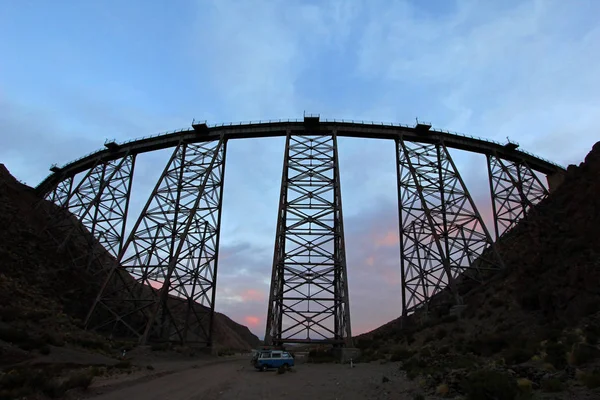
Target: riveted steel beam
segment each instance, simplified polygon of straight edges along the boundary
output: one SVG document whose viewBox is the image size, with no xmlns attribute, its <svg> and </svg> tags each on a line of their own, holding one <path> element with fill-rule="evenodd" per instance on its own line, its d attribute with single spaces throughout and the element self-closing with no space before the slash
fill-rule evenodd
<svg viewBox="0 0 600 400">
<path fill-rule="evenodd" d="M 265 343 L 275 345 L 286 343 L 326 343 L 342 346 L 352 346 L 347 280 L 338 156 L 337 151 L 337 138 L 335 132 L 323 132 L 308 126 L 306 134 L 300 135 L 287 134 L 280 199 L 265 339 Z"/>
<path fill-rule="evenodd" d="M 534 171 L 525 160 L 511 161 L 502 158 L 495 154 L 487 154 L 487 161 L 494 222 L 494 228 L 496 240 L 502 236 L 516 225 L 518 221 L 526 217 L 532 207 L 548 196 L 548 190 L 537 176 Z"/>
<path fill-rule="evenodd" d="M 182 142 L 176 147 L 118 257 L 119 266 L 112 269 L 86 319 L 86 324 L 90 329 L 105 330 L 110 329 L 136 335 L 142 344 L 149 340 L 160 340 L 211 344 L 211 326 L 214 309 L 222 191 L 224 173 L 226 140 L 222 139 L 216 142 L 193 144 Z"/>
<path fill-rule="evenodd" d="M 422 306 L 429 307 L 433 299 L 440 297 L 442 291 L 447 292 L 457 304 L 461 303 L 457 281 L 467 278 L 482 281 L 486 275 L 485 271 L 501 269 L 503 265 L 481 216 L 460 175 L 446 146 L 441 142 L 430 144 L 404 142 L 399 139 L 397 147 L 401 266 L 403 315 L 409 313 Z"/>
</svg>

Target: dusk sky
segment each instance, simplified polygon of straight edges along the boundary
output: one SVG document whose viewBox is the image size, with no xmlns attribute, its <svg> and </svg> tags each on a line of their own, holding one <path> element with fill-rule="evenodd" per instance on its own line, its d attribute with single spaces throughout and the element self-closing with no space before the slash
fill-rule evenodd
<svg viewBox="0 0 600 400">
<path fill-rule="evenodd" d="M 253 120 L 302 118 L 303 112 L 320 114 L 322 119 L 346 119 L 413 124 L 416 118 L 431 122 L 434 127 L 505 142 L 508 136 L 524 149 L 563 165 L 581 162 L 600 134 L 600 4 L 597 0 L 479 1 L 472 0 L 394 1 L 360 0 L 136 1 L 0 0 L 0 160 L 17 178 L 34 187 L 48 174 L 51 163 L 63 164 L 102 147 L 105 139 L 125 140 L 191 126 L 193 117 L 212 124 Z M 233 141 L 228 143 L 216 308 L 263 338 L 283 155 L 284 138 Z M 372 329 L 400 315 L 400 282 L 395 158 L 393 142 L 340 138 L 339 145 L 353 335 Z M 482 213 L 489 222 L 490 196 L 484 157 L 455 151 L 453 156 Z M 171 150 L 139 156 L 131 212 L 139 212 Z"/>
</svg>

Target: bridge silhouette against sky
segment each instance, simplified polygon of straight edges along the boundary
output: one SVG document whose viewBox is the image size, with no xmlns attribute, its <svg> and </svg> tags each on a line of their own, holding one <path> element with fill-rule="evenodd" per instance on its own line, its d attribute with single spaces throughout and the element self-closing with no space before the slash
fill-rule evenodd
<svg viewBox="0 0 600 400">
<path fill-rule="evenodd" d="M 460 304 L 456 278 L 484 281 L 487 272 L 504 268 L 493 241 L 507 232 L 560 182 L 564 168 L 519 149 L 517 143 L 501 143 L 432 129 L 431 124 L 418 122 L 413 126 L 345 121 L 322 121 L 319 116 L 307 115 L 302 120 L 272 121 L 211 126 L 194 120 L 192 128 L 120 143 L 107 140 L 105 148 L 60 167 L 52 166 L 52 173 L 37 186 L 37 193 L 56 204 L 50 224 L 62 234 L 56 238 L 59 251 L 68 247 L 69 241 L 82 240 L 89 249 L 87 257 L 71 257 L 76 266 L 88 269 L 103 283 L 85 321 L 87 328 L 109 334 L 136 337 L 139 342 L 166 341 L 212 344 L 212 340 L 226 150 L 228 140 L 277 136 L 286 138 L 274 250 L 265 337 L 265 344 L 322 343 L 352 347 L 349 299 L 337 138 L 348 137 L 389 140 L 395 143 L 397 168 L 402 312 L 405 316 L 426 305 L 443 289 Z M 457 149 L 486 155 L 494 227 L 487 227 L 448 150 Z M 168 148 L 174 149 L 140 214 L 130 216 L 129 207 L 136 155 Z M 72 213 L 82 224 L 64 217 Z"/>
</svg>

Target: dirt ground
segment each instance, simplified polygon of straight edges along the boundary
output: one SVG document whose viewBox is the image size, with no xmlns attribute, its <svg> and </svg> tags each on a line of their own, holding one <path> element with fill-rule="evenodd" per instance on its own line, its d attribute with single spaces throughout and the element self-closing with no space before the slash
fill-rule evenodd
<svg viewBox="0 0 600 400">
<path fill-rule="evenodd" d="M 332 399 L 412 399 L 414 393 L 419 392 L 415 385 L 402 376 L 396 363 L 381 364 L 377 363 L 355 365 L 352 369 L 349 365 L 333 364 L 299 364 L 289 372 L 280 375 L 274 370 L 259 372 L 250 365 L 249 357 L 235 357 L 218 361 L 208 360 L 175 372 L 164 373 L 135 380 L 116 382 L 112 385 L 106 384 L 94 385 L 85 397 L 76 397 L 94 400 L 127 400 L 132 399 L 159 400 L 187 400 L 204 399 L 208 400 L 249 399 Z"/>
</svg>

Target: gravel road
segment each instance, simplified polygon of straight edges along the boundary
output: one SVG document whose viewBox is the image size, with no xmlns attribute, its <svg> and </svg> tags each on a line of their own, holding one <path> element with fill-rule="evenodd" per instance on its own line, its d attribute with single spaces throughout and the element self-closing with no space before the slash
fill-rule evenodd
<svg viewBox="0 0 600 400">
<path fill-rule="evenodd" d="M 348 365 L 332 364 L 300 364 L 293 368 L 291 372 L 279 375 L 276 371 L 259 372 L 251 366 L 248 359 L 237 358 L 222 363 L 202 365 L 143 382 L 132 382 L 129 386 L 112 389 L 107 388 L 105 393 L 87 398 L 97 400 L 127 400 L 134 399 L 157 400 L 179 400 L 280 399 L 284 398 L 288 400 L 299 399 L 412 399 L 414 394 L 418 389 L 401 375 L 396 363 L 380 364 L 359 364 L 352 368 Z"/>
</svg>

